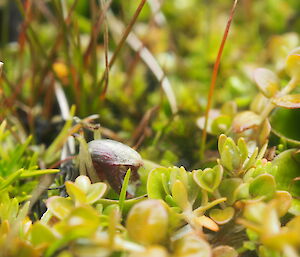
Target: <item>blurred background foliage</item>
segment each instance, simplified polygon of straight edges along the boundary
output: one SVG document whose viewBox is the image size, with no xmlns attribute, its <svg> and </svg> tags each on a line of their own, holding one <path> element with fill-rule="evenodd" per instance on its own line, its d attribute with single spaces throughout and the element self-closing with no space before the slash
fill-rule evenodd
<svg viewBox="0 0 300 257">
<path fill-rule="evenodd" d="M 165 1 L 153 0 L 146 3 L 132 30 L 143 46 L 147 47 L 170 82 L 177 101 L 178 112 L 174 114 L 158 80 L 145 63 L 139 53 L 125 43 L 109 73 L 108 89 L 105 99 L 100 97 L 103 87 L 99 82 L 105 70 L 105 47 L 104 40 L 105 22 L 102 22 L 97 38 L 92 42 L 91 36 L 102 10 L 100 1 L 20 1 L 10 1 L 2 0 L 0 4 L 1 10 L 1 39 L 0 58 L 5 63 L 1 91 L 1 119 L 7 118 L 9 126 L 17 125 L 24 133 L 33 135 L 33 142 L 49 145 L 63 126 L 56 87 L 60 85 L 70 105 L 75 104 L 77 108 L 76 115 L 82 118 L 92 114 L 99 114 L 99 122 L 107 132 L 104 136 L 119 140 L 139 148 L 144 158 L 167 164 L 183 165 L 188 169 L 199 165 L 200 131 L 195 121 L 203 114 L 207 99 L 207 93 L 214 63 L 229 13 L 232 1 L 187 0 Z M 300 3 L 296 0 L 266 0 L 262 1 L 244 0 L 239 3 L 222 60 L 217 85 L 217 92 L 214 96 L 214 103 L 216 107 L 232 99 L 242 109 L 247 107 L 257 91 L 252 78 L 253 69 L 262 66 L 273 68 L 280 66 L 274 60 L 279 51 L 287 52 L 298 45 L 299 37 L 294 31 L 299 31 L 300 27 L 299 19 Z M 130 22 L 138 5 L 136 1 L 120 1 L 116 0 L 111 3 L 106 19 L 108 30 L 108 56 L 112 56 L 121 37 L 119 31 Z M 215 144 L 215 138 L 211 138 L 210 144 Z M 282 49 L 284 39 L 286 48 Z M 91 46 L 87 52 L 89 42 Z"/>
</svg>

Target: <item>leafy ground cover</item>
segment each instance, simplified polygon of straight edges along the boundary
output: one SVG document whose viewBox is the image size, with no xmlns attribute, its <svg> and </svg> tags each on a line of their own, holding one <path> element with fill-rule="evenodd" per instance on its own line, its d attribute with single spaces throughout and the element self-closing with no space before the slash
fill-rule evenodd
<svg viewBox="0 0 300 257">
<path fill-rule="evenodd" d="M 298 121 L 300 102 L 299 86 L 300 78 L 299 1 L 293 0 L 196 1 L 192 0 L 161 1 L 157 0 L 125 1 L 111 0 L 91 1 L 44 1 L 0 1 L 0 62 L 1 79 L 0 98 L 1 103 L 0 118 L 0 256 L 83 256 L 142 256 L 181 257 L 185 256 L 222 257 L 250 256 L 269 257 L 300 257 L 300 138 Z"/>
</svg>

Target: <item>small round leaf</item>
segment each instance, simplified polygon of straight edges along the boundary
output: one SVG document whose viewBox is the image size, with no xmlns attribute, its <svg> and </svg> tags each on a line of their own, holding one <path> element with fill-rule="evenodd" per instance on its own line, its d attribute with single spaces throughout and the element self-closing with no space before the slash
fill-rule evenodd
<svg viewBox="0 0 300 257">
<path fill-rule="evenodd" d="M 101 198 L 105 193 L 107 189 L 107 185 L 104 183 L 99 182 L 91 185 L 90 186 L 87 193 L 86 197 L 86 201 L 88 204 L 92 204 Z"/>
<path fill-rule="evenodd" d="M 214 248 L 212 253 L 213 253 L 212 257 L 238 257 L 238 252 L 233 248 L 229 246 L 225 245 L 221 245 Z"/>
<path fill-rule="evenodd" d="M 233 121 L 232 127 L 234 132 L 236 133 L 240 133 L 251 128 L 253 128 L 258 127 L 261 123 L 261 119 L 259 115 L 251 111 L 243 111 L 236 115 Z"/>
<path fill-rule="evenodd" d="M 294 94 L 290 95 L 287 95 L 280 97 L 275 98 L 271 101 L 277 106 L 289 109 L 295 109 L 300 108 L 300 94 Z"/>
<path fill-rule="evenodd" d="M 212 209 L 209 213 L 209 215 L 216 223 L 221 225 L 226 223 L 230 221 L 233 217 L 235 212 L 233 207 L 227 207 L 224 209 Z"/>
<path fill-rule="evenodd" d="M 176 180 L 172 188 L 172 193 L 173 199 L 176 203 L 182 210 L 186 210 L 191 209 L 191 205 L 189 204 L 187 190 L 184 185 L 180 180 Z"/>
<path fill-rule="evenodd" d="M 88 190 L 91 184 L 91 182 L 89 178 L 87 176 L 81 175 L 76 178 L 75 183 L 80 189 L 86 193 Z"/>
<path fill-rule="evenodd" d="M 71 199 L 69 199 L 57 196 L 52 196 L 54 197 L 49 198 L 46 203 L 47 207 L 53 215 L 60 219 L 62 219 L 69 215 L 72 210 L 74 207 L 74 205 Z"/>
<path fill-rule="evenodd" d="M 70 181 L 67 181 L 65 184 L 67 192 L 73 201 L 77 204 L 81 204 L 86 202 L 86 195 L 84 191 L 77 185 L 74 183 Z"/>
<path fill-rule="evenodd" d="M 208 242 L 200 237 L 194 234 L 190 234 L 190 235 L 185 236 L 175 241 L 173 248 L 174 250 L 174 256 L 177 257 L 185 256 L 188 257 L 196 256 L 207 257 L 211 257 L 211 248 Z"/>
<path fill-rule="evenodd" d="M 264 68 L 259 68 L 254 71 L 254 78 L 257 85 L 259 89 L 265 96 L 269 98 L 272 97 L 278 92 L 279 88 L 279 80 L 276 74 L 269 70 Z"/>
<path fill-rule="evenodd" d="M 171 170 L 172 169 L 160 167 L 152 170 L 149 174 L 147 182 L 147 191 L 149 198 L 156 199 L 164 199 L 168 192 L 168 185 L 165 185 L 165 181 L 168 181 L 170 176 Z"/>
<path fill-rule="evenodd" d="M 203 170 L 199 170 L 195 171 L 194 172 L 193 176 L 196 183 L 203 189 L 209 192 L 214 192 L 219 185 L 222 179 L 223 173 L 223 168 L 221 165 L 217 165 L 212 169 L 213 168 L 208 168 L 202 171 Z"/>
<path fill-rule="evenodd" d="M 158 200 L 146 200 L 135 204 L 130 211 L 126 223 L 126 227 L 128 231 L 130 237 L 137 242 L 146 245 L 150 245 L 160 243 L 165 241 L 167 235 L 168 223 L 168 215 L 167 211 L 162 203 Z"/>
<path fill-rule="evenodd" d="M 219 189 L 221 196 L 228 198 L 226 202 L 229 204 L 233 204 L 236 200 L 236 195 L 234 194 L 235 190 L 239 187 L 240 184 L 242 184 L 243 180 L 239 178 L 229 178 L 227 179 L 223 179 L 220 185 Z"/>
<path fill-rule="evenodd" d="M 262 174 L 254 178 L 254 179 L 250 184 L 249 188 L 249 192 L 252 196 L 257 197 L 263 197 L 267 199 L 269 199 L 273 197 L 276 191 L 276 185 L 275 180 L 273 176 L 269 174 Z"/>
</svg>

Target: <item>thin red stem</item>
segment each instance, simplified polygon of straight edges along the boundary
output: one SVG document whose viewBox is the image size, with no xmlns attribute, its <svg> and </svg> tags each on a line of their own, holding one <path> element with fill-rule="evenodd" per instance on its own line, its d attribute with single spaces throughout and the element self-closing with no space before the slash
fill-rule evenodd
<svg viewBox="0 0 300 257">
<path fill-rule="evenodd" d="M 205 114 L 205 122 L 203 131 L 202 136 L 201 143 L 200 158 L 203 159 L 204 154 L 207 135 L 207 129 L 209 114 L 211 108 L 213 96 L 217 78 L 218 73 L 221 59 L 222 55 L 225 45 L 229 32 L 231 24 L 235 11 L 238 1 L 239 0 L 235 0 L 232 7 L 230 14 L 223 37 L 218 53 L 214 66 L 212 76 L 211 82 L 209 90 L 208 99 Z"/>
</svg>

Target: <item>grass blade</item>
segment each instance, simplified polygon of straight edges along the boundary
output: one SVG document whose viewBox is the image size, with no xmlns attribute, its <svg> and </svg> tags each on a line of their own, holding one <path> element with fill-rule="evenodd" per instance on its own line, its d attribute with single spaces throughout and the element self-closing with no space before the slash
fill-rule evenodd
<svg viewBox="0 0 300 257">
<path fill-rule="evenodd" d="M 128 169 L 126 175 L 125 175 L 121 191 L 119 199 L 119 205 L 121 213 L 122 213 L 122 211 L 124 207 L 124 203 L 126 198 L 126 194 L 130 178 L 131 174 L 131 169 Z"/>
</svg>

